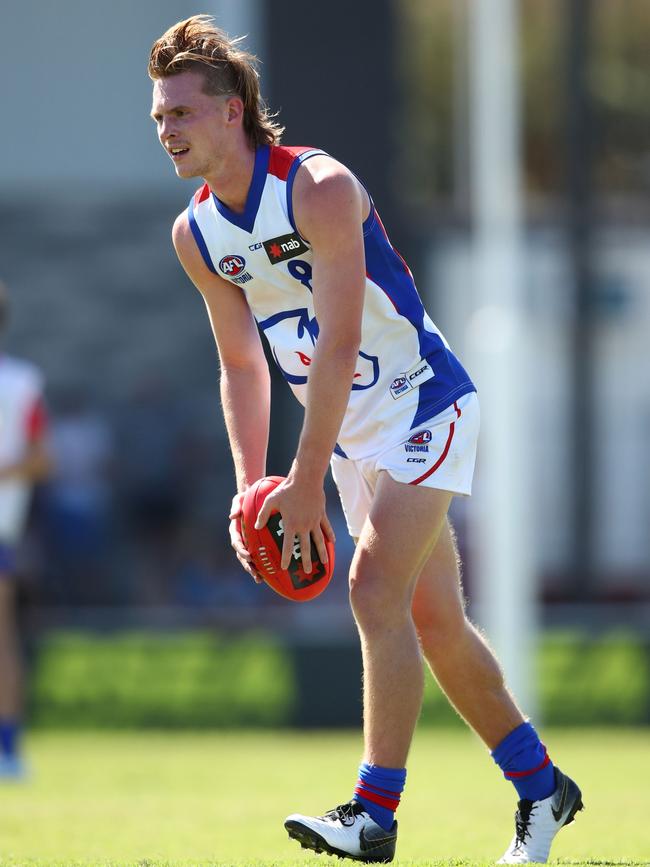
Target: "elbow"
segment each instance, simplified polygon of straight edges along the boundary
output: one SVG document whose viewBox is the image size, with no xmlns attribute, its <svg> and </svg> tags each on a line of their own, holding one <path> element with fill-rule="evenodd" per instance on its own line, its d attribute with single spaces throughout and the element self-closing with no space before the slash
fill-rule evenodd
<svg viewBox="0 0 650 867">
<path fill-rule="evenodd" d="M 345 358 L 356 359 L 359 353 L 361 346 L 361 327 L 347 328 L 327 329 L 322 329 L 318 336 L 318 348 L 320 353 Z"/>
<path fill-rule="evenodd" d="M 263 357 L 260 359 L 243 358 L 231 359 L 226 359 L 222 357 L 220 361 L 221 380 L 231 380 L 245 378 L 258 381 L 263 383 L 271 380 L 268 365 Z"/>
<path fill-rule="evenodd" d="M 41 483 L 49 480 L 54 474 L 55 467 L 54 462 L 50 454 L 46 452 L 41 455 L 36 468 L 36 480 Z"/>
<path fill-rule="evenodd" d="M 318 337 L 317 345 L 319 354 L 330 357 L 338 358 L 342 361 L 356 362 L 361 344 L 361 333 L 357 330 L 343 334 L 329 334 L 321 332 Z"/>
</svg>

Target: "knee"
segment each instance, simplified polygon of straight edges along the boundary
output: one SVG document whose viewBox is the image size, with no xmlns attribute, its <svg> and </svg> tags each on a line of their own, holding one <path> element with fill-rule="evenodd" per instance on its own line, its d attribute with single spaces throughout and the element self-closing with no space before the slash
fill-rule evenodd
<svg viewBox="0 0 650 867">
<path fill-rule="evenodd" d="M 377 568 L 361 561 L 354 564 L 350 572 L 349 587 L 351 607 L 357 624 L 362 631 L 367 633 L 382 630 L 411 617 L 408 590 Z"/>
</svg>

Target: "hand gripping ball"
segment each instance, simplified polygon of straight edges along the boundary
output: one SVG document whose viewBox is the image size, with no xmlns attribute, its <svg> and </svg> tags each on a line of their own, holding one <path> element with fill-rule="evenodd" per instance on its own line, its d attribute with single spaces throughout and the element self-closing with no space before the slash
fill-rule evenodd
<svg viewBox="0 0 650 867">
<path fill-rule="evenodd" d="M 285 571 L 280 567 L 284 535 L 280 512 L 272 513 L 265 527 L 255 530 L 255 522 L 266 497 L 285 479 L 278 476 L 268 476 L 257 481 L 245 493 L 242 504 L 241 530 L 244 543 L 251 556 L 254 568 L 269 586 L 280 595 L 293 601 L 308 601 L 322 593 L 330 581 L 334 570 L 335 554 L 334 544 L 325 537 L 328 559 L 328 564 L 321 563 L 313 539 L 311 545 L 312 573 L 304 572 L 297 539 L 289 566 Z"/>
</svg>

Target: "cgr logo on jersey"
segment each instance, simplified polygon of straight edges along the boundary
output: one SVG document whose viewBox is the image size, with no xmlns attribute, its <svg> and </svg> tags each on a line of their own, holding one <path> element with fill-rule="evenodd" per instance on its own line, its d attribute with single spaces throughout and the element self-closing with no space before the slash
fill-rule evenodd
<svg viewBox="0 0 650 867">
<path fill-rule="evenodd" d="M 416 389 L 423 383 L 434 377 L 435 374 L 430 365 L 426 360 L 420 360 L 417 364 L 394 379 L 389 387 L 390 393 L 393 399 L 398 399 L 411 390 Z"/>
<path fill-rule="evenodd" d="M 242 256 L 231 254 L 222 258 L 219 263 L 219 270 L 227 277 L 237 284 L 243 284 L 253 279 L 251 275 L 245 271 L 246 264 L 245 260 Z"/>
<path fill-rule="evenodd" d="M 276 264 L 308 251 L 308 247 L 296 232 L 262 242 L 271 264 Z"/>
<path fill-rule="evenodd" d="M 431 430 L 422 430 L 412 435 L 404 445 L 406 452 L 428 452 L 429 450 L 428 444 L 432 438 Z"/>
</svg>

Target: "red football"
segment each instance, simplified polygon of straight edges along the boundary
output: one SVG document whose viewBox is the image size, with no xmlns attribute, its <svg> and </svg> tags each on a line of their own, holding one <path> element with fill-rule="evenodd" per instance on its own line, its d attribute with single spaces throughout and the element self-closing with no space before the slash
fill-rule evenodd
<svg viewBox="0 0 650 867">
<path fill-rule="evenodd" d="M 259 530 L 255 529 L 255 522 L 267 495 L 284 481 L 284 477 L 268 476 L 259 480 L 248 489 L 243 497 L 241 527 L 243 540 L 252 558 L 253 566 L 268 585 L 280 595 L 294 601 L 307 601 L 316 597 L 326 588 L 333 574 L 335 555 L 333 543 L 325 538 L 328 555 L 328 564 L 321 564 L 313 539 L 311 545 L 312 572 L 308 574 L 304 571 L 300 557 L 293 556 L 286 571 L 281 568 L 281 561 L 283 538 L 282 518 L 279 512 L 272 513 L 265 527 Z"/>
</svg>

